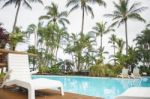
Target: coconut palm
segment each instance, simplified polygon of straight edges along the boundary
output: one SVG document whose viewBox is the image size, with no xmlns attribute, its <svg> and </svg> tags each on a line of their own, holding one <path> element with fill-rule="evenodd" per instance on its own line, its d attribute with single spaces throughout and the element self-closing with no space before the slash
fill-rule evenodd
<svg viewBox="0 0 150 99">
<path fill-rule="evenodd" d="M 30 35 L 33 34 L 34 36 L 34 46 L 36 50 L 37 48 L 37 30 L 36 32 L 37 26 L 34 24 L 30 24 L 27 29 L 26 34 L 27 32 L 27 38 L 30 38 Z"/>
<path fill-rule="evenodd" d="M 118 53 L 122 54 L 122 53 L 124 46 L 125 42 L 121 39 L 119 37 L 116 41 L 116 45 L 118 50 Z"/>
<path fill-rule="evenodd" d="M 117 52 L 114 57 L 116 61 L 117 64 L 121 65 L 125 65 L 126 64 L 127 56 L 128 55 L 124 55 L 122 52 L 124 47 L 125 41 L 121 40 L 123 39 L 118 38 L 116 41 L 116 47 L 118 51 Z"/>
<path fill-rule="evenodd" d="M 22 5 L 26 6 L 27 8 L 32 9 L 31 5 L 29 4 L 32 2 L 38 2 L 42 4 L 43 4 L 42 0 L 4 0 L 5 2 L 2 8 L 3 8 L 9 5 L 14 4 L 15 4 L 15 7 L 17 7 L 16 16 L 15 14 L 15 19 L 13 27 L 13 31 L 11 32 L 15 32 L 15 29 L 17 21 L 19 11 Z"/>
<path fill-rule="evenodd" d="M 70 23 L 68 19 L 67 18 L 68 14 L 67 11 L 62 11 L 61 13 L 58 9 L 58 6 L 56 4 L 52 3 L 51 6 L 47 6 L 45 7 L 48 11 L 46 15 L 40 17 L 39 19 L 41 20 L 42 19 L 46 19 L 50 21 L 47 23 L 53 22 L 54 24 L 58 24 L 59 23 L 65 27 L 66 22 L 68 25 Z"/>
<path fill-rule="evenodd" d="M 57 26 L 55 26 L 56 37 L 56 41 L 55 41 L 57 45 L 56 46 L 56 51 L 55 49 L 56 56 L 55 54 L 57 60 L 57 56 L 59 48 L 63 46 L 61 46 L 62 42 L 63 42 L 68 39 L 69 36 L 66 30 L 66 28 L 60 28 Z"/>
<path fill-rule="evenodd" d="M 111 17 L 114 22 L 112 25 L 114 25 L 118 24 L 118 27 L 122 24 L 124 23 L 125 25 L 125 29 L 126 45 L 126 54 L 128 54 L 128 37 L 127 24 L 127 20 L 130 19 L 135 19 L 139 21 L 145 22 L 145 20 L 141 17 L 140 12 L 144 11 L 147 7 L 140 7 L 141 3 L 139 2 L 138 2 L 131 4 L 131 6 L 129 5 L 129 1 L 131 0 L 119 0 L 119 4 L 118 4 L 115 2 L 113 2 L 113 3 L 115 7 L 115 9 L 112 14 L 107 14 L 104 16 Z"/>
<path fill-rule="evenodd" d="M 74 10 L 78 9 L 80 7 L 82 11 L 82 21 L 81 34 L 83 34 L 84 26 L 84 22 L 85 12 L 88 13 L 90 13 L 92 18 L 94 17 L 94 14 L 91 6 L 89 5 L 95 3 L 96 3 L 100 5 L 104 5 L 105 6 L 106 5 L 104 1 L 102 0 L 68 0 L 67 4 L 66 5 L 67 7 L 72 6 L 71 10 L 69 11 L 72 12 Z"/>
<path fill-rule="evenodd" d="M 100 48 L 102 47 L 100 47 L 97 52 L 98 54 L 97 53 L 98 61 L 99 63 L 103 63 L 105 58 L 106 57 L 102 55 L 107 54 L 109 53 L 106 51 L 105 52 L 105 47 Z"/>
<path fill-rule="evenodd" d="M 97 22 L 95 27 L 93 27 L 93 30 L 95 31 L 90 31 L 96 34 L 96 36 L 100 36 L 100 49 L 104 48 L 103 47 L 102 43 L 103 44 L 102 38 L 103 40 L 103 35 L 104 35 L 110 32 L 111 31 L 115 31 L 109 26 L 110 27 L 105 26 L 107 25 L 107 22 Z"/>
<path fill-rule="evenodd" d="M 112 46 L 114 49 L 114 55 L 115 57 L 116 47 L 115 43 L 117 39 L 115 34 L 112 34 L 110 38 L 108 39 L 110 39 L 108 43 L 112 43 L 113 45 Z M 116 65 L 116 62 L 114 58 L 114 65 Z"/>
<path fill-rule="evenodd" d="M 148 29 L 147 25 L 146 28 L 142 31 L 140 35 L 138 35 L 134 41 L 136 41 L 136 49 L 138 53 L 137 57 L 138 55 L 138 60 L 142 62 L 145 67 L 147 64 L 147 67 L 150 63 L 150 38 L 149 40 L 150 36 L 150 29 Z"/>
</svg>

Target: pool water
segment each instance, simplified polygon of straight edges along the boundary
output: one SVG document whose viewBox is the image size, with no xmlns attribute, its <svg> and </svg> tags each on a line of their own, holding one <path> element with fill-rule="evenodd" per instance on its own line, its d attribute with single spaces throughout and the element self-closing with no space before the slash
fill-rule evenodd
<svg viewBox="0 0 150 99">
<path fill-rule="evenodd" d="M 62 82 L 64 86 L 64 91 L 67 92 L 76 93 L 84 95 L 99 97 L 102 97 L 106 99 L 112 99 L 116 96 L 120 94 L 126 90 L 127 89 L 131 87 L 141 87 L 139 86 L 146 87 L 150 87 L 150 77 L 145 77 L 141 79 L 128 79 L 114 78 L 96 77 L 92 77 L 74 76 L 56 76 L 38 75 L 32 75 L 33 79 L 40 78 L 46 78 L 56 80 L 58 80 Z"/>
</svg>

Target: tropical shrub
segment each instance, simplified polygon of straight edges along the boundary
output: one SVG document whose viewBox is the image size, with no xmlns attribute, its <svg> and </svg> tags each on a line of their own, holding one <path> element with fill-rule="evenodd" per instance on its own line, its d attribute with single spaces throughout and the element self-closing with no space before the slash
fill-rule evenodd
<svg viewBox="0 0 150 99">
<path fill-rule="evenodd" d="M 97 64 L 99 65 L 92 66 L 89 70 L 89 75 L 92 76 L 102 76 L 115 77 L 121 72 L 122 67 L 120 66 L 113 66 L 101 64 Z"/>
<path fill-rule="evenodd" d="M 93 66 L 92 66 L 89 71 L 89 75 L 92 76 L 106 76 L 108 69 L 107 71 L 108 68 L 102 64 L 97 65 Z"/>
<path fill-rule="evenodd" d="M 48 73 L 49 73 L 50 68 L 46 66 L 40 66 L 39 69 L 39 73 L 43 74 Z"/>
<path fill-rule="evenodd" d="M 0 73 L 0 84 L 1 84 L 5 75 L 5 73 Z"/>
<path fill-rule="evenodd" d="M 140 74 L 144 73 L 144 72 L 148 74 L 146 75 L 150 75 L 150 67 L 142 66 L 140 68 Z"/>
<path fill-rule="evenodd" d="M 61 69 L 60 71 L 59 65 L 53 65 L 55 66 L 51 66 L 49 70 L 49 73 L 54 74 L 61 74 Z"/>
<path fill-rule="evenodd" d="M 6 43 L 7 43 L 9 38 L 9 34 L 7 34 L 5 29 L 2 27 L 1 26 L 1 22 L 0 24 L 0 48 L 5 48 Z"/>
<path fill-rule="evenodd" d="M 113 66 L 113 70 L 115 73 L 117 75 L 121 73 L 123 66 L 121 66 L 117 65 L 119 66 Z"/>
</svg>

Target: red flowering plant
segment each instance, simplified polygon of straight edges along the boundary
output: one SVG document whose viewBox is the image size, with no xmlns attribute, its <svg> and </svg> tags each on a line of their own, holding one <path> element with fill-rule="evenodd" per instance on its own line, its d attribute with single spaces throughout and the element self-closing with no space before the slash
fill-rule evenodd
<svg viewBox="0 0 150 99">
<path fill-rule="evenodd" d="M 7 43 L 9 38 L 9 34 L 7 34 L 6 30 L 2 27 L 2 23 L 0 23 L 0 48 L 5 48 L 6 43 Z"/>
</svg>

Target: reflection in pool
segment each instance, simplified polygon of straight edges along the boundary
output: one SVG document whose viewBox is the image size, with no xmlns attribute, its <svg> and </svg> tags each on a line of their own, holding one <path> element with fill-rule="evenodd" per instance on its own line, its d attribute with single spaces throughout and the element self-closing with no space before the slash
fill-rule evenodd
<svg viewBox="0 0 150 99">
<path fill-rule="evenodd" d="M 51 79 L 58 80 L 62 82 L 64 86 L 64 91 L 67 92 L 76 93 L 86 95 L 100 97 L 102 97 L 106 99 L 112 99 L 116 96 L 120 94 L 126 90 L 127 89 L 131 87 L 137 86 L 136 87 L 140 86 L 145 87 L 150 87 L 150 78 L 135 79 L 130 79 L 112 78 L 96 77 L 92 77 L 74 76 L 55 76 L 39 75 L 35 75 L 34 74 L 33 79 L 40 78 L 46 78 Z"/>
</svg>

